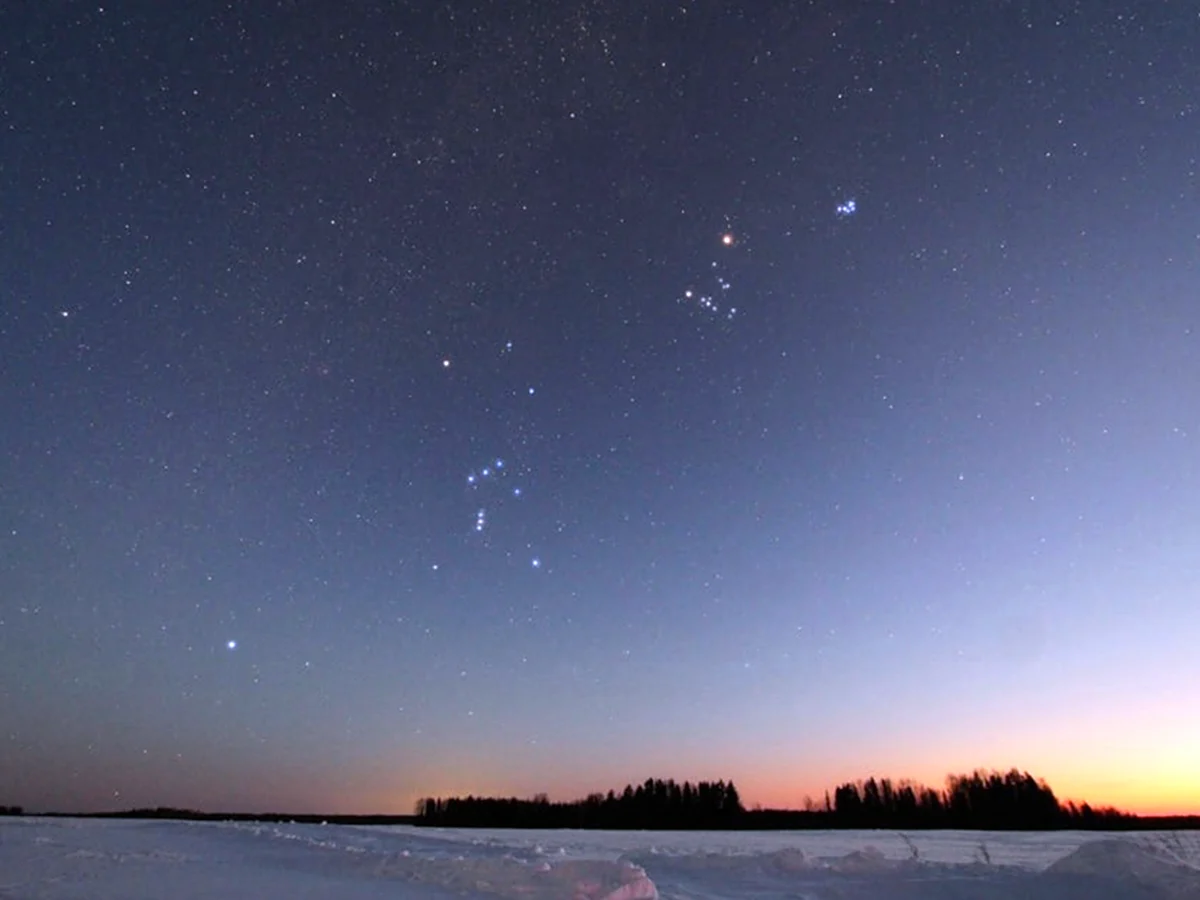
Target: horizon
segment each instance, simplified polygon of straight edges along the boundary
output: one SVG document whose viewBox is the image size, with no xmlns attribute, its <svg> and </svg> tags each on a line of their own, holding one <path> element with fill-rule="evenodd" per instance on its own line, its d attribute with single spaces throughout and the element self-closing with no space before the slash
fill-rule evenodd
<svg viewBox="0 0 1200 900">
<path fill-rule="evenodd" d="M 747 802 L 784 808 L 875 771 L 939 786 L 945 773 L 1016 766 L 1046 779 L 1062 797 L 1135 812 L 1200 813 L 1200 602 L 1200 169 L 1195 150 L 1200 19 L 1186 6 L 990 4 L 649 4 L 249 4 L 199 0 L 185 9 L 21 4 L 0 10 L 0 56 L 7 60 L 0 162 L 0 805 L 86 810 L 119 807 L 406 810 L 422 795 L 574 795 L 660 771 L 680 780 L 733 777 Z"/>
<path fill-rule="evenodd" d="M 544 795 L 553 803 L 580 801 L 592 794 L 620 793 L 626 785 L 636 786 L 645 782 L 647 777 L 667 779 L 671 776 L 650 775 L 601 787 L 594 786 L 571 794 L 565 789 L 555 792 L 538 789 L 522 791 L 484 791 L 472 790 L 444 793 L 415 793 L 409 803 L 393 808 L 326 809 L 322 808 L 262 808 L 254 809 L 238 807 L 207 808 L 151 802 L 99 809 L 25 809 L 25 815 L 88 815 L 163 808 L 205 814 L 293 815 L 304 816 L 326 815 L 337 816 L 411 816 L 419 800 L 469 796 L 528 800 Z M 946 781 L 953 775 L 966 775 L 978 770 L 1006 772 L 1014 768 L 1024 772 L 1019 766 L 999 767 L 975 766 L 947 773 L 940 779 L 933 781 L 871 773 L 828 785 L 815 792 L 807 792 L 792 800 L 781 803 L 769 803 L 746 795 L 736 778 L 706 777 L 674 780 L 678 782 L 732 781 L 738 788 L 744 808 L 801 812 L 809 799 L 819 808 L 823 806 L 826 790 L 831 796 L 836 787 L 847 782 L 888 779 L 894 784 L 910 783 L 944 792 Z M 1035 778 L 1048 784 L 1060 804 L 1087 804 L 1094 809 L 1112 808 L 1122 813 L 1149 818 L 1200 818 L 1200 805 L 1187 809 L 1169 802 L 1156 806 L 1137 808 L 1106 801 L 1091 796 L 1067 794 L 1059 790 L 1053 780 L 1031 771 Z"/>
</svg>

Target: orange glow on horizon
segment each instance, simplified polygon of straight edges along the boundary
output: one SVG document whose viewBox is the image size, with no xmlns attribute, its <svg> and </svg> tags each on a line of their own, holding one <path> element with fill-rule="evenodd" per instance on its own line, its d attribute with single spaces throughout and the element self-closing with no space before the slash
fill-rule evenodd
<svg viewBox="0 0 1200 900">
<path fill-rule="evenodd" d="M 539 793 L 546 793 L 554 802 L 578 800 L 593 792 L 607 793 L 610 788 L 619 793 L 626 783 L 606 785 L 581 784 L 578 790 L 523 791 L 505 788 L 500 778 L 496 790 L 483 780 L 464 779 L 458 782 L 448 779 L 441 789 L 412 791 L 404 788 L 376 791 L 341 798 L 328 812 L 333 813 L 410 814 L 418 800 L 428 797 L 455 797 L 476 796 L 529 798 Z M 1046 778 L 1061 803 L 1072 801 L 1078 805 L 1086 802 L 1094 808 L 1114 807 L 1121 811 L 1141 816 L 1200 816 L 1200 789 L 1185 789 L 1174 786 L 1160 786 L 1153 789 L 1129 792 L 1086 788 L 1067 790 L 1057 788 L 1053 780 Z M 819 808 L 823 807 L 826 789 L 832 795 L 837 783 L 828 783 L 807 779 L 772 789 L 750 791 L 743 788 L 743 781 L 734 777 L 747 810 L 755 808 L 801 810 L 807 797 Z M 942 790 L 943 780 L 919 783 Z"/>
<path fill-rule="evenodd" d="M 943 791 L 947 776 L 978 770 L 1006 772 L 1014 768 L 1046 781 L 1060 801 L 1148 816 L 1200 815 L 1200 774 L 1193 760 L 1200 758 L 1200 741 L 1178 729 L 1129 729 L 1128 734 L 1111 723 L 1059 722 L 1037 735 L 984 736 L 989 750 L 943 741 L 938 754 L 926 754 L 918 743 L 894 745 L 890 762 L 875 762 L 869 752 L 850 755 L 814 748 L 806 756 L 779 745 L 753 758 L 715 764 L 704 758 L 668 760 L 666 753 L 630 770 L 627 763 L 609 768 L 603 759 L 574 756 L 568 761 L 551 754 L 505 765 L 496 754 L 483 755 L 465 751 L 442 756 L 437 763 L 399 774 L 391 764 L 378 761 L 357 779 L 356 789 L 339 796 L 340 806 L 354 806 L 359 811 L 407 814 L 419 798 L 461 796 L 530 797 L 543 792 L 554 801 L 574 801 L 594 792 L 620 791 L 628 783 L 636 786 L 649 777 L 693 781 L 732 778 L 746 808 L 803 809 L 807 797 L 819 808 L 838 785 L 871 777 L 911 782 Z"/>
<path fill-rule="evenodd" d="M 1051 778 L 1045 778 L 1062 804 L 1072 801 L 1078 805 L 1086 802 L 1094 808 L 1114 807 L 1124 812 L 1142 816 L 1200 816 L 1200 789 L 1175 786 L 1158 786 L 1148 790 L 1116 791 L 1082 785 L 1070 790 L 1059 788 Z M 609 788 L 619 793 L 625 783 L 600 786 L 581 783 L 578 790 L 525 791 L 500 788 L 493 790 L 486 782 L 464 779 L 460 790 L 449 787 L 456 782 L 447 779 L 444 789 L 414 792 L 404 790 L 384 791 L 365 797 L 346 798 L 347 804 L 338 804 L 338 812 L 405 814 L 411 813 L 417 800 L 427 797 L 464 797 L 468 795 L 529 798 L 538 793 L 546 793 L 552 801 L 574 801 L 594 792 L 608 793 Z M 822 809 L 826 790 L 831 796 L 838 783 L 804 779 L 762 790 L 746 790 L 750 783 L 734 777 L 746 809 L 756 808 L 801 810 L 807 797 Z M 929 782 L 911 779 L 939 791 L 944 785 L 944 779 Z"/>
<path fill-rule="evenodd" d="M 1094 808 L 1113 807 L 1123 812 L 1147 816 L 1179 816 L 1200 815 L 1200 773 L 1148 771 L 1120 779 L 1114 778 L 1111 771 L 1085 771 L 1077 764 L 1060 769 L 1056 766 L 1019 765 L 992 765 L 931 767 L 921 772 L 890 770 L 883 767 L 851 776 L 825 778 L 813 773 L 772 778 L 763 772 L 745 779 L 734 778 L 745 805 L 750 808 L 802 809 L 807 796 L 819 806 L 823 805 L 825 792 L 832 794 L 837 785 L 870 777 L 891 779 L 894 784 L 906 780 L 941 791 L 944 787 L 947 775 L 968 774 L 976 769 L 1006 771 L 1016 768 L 1046 781 L 1062 805 L 1070 801 L 1079 805 L 1085 802 Z"/>
</svg>

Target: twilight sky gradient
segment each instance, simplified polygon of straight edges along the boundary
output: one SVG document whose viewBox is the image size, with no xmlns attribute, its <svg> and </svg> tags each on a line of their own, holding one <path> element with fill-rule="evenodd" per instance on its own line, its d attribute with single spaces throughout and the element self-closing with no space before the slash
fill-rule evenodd
<svg viewBox="0 0 1200 900">
<path fill-rule="evenodd" d="M 1200 56 L 1200 12 L 1189 2 L 780 2 L 206 2 L 8 3 L 0 20 L 0 802 L 64 811 L 169 804 L 211 809 L 407 812 L 418 795 L 474 792 L 571 797 L 649 777 L 734 778 L 748 803 L 796 805 L 840 781 L 875 774 L 939 782 L 948 770 L 1020 766 L 1048 779 L 1060 795 L 1147 812 L 1200 812 Z"/>
</svg>

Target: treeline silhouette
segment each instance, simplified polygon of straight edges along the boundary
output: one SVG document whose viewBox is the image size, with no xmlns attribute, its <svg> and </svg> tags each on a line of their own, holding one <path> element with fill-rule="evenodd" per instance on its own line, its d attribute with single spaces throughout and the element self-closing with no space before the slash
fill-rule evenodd
<svg viewBox="0 0 1200 900">
<path fill-rule="evenodd" d="M 171 807 L 154 807 L 88 814 L 83 818 L 152 819 L 199 821 L 221 821 L 376 826 L 408 825 L 417 824 L 413 815 L 367 814 L 335 814 L 331 815 L 304 813 L 245 813 L 207 812 Z"/>
<path fill-rule="evenodd" d="M 744 809 L 733 782 L 678 783 L 673 780 L 649 779 L 635 788 L 628 784 L 622 792 L 594 793 L 572 802 L 551 802 L 545 794 L 530 799 L 474 797 L 421 799 L 416 805 L 416 825 L 451 827 L 622 829 L 736 829 L 759 830 L 796 829 L 968 829 L 993 830 L 1120 829 L 1148 827 L 1150 821 L 1108 807 L 1094 808 L 1087 804 L 1061 803 L 1045 781 L 1014 769 L 1006 773 L 982 771 L 947 777 L 945 790 L 937 790 L 906 780 L 895 782 L 886 778 L 844 783 L 825 796 L 823 805 L 809 800 L 804 810 Z"/>
<path fill-rule="evenodd" d="M 678 783 L 673 780 L 649 779 L 636 787 L 628 784 L 621 792 L 595 793 L 574 802 L 551 802 L 544 793 L 531 799 L 474 797 L 441 799 L 427 798 L 416 802 L 417 824 L 450 827 L 624 829 L 725 829 L 738 827 L 745 813 L 733 781 Z"/>
<path fill-rule="evenodd" d="M 969 775 L 950 775 L 944 791 L 937 791 L 905 780 L 895 784 L 886 778 L 843 784 L 834 791 L 830 815 L 839 828 L 966 828 L 988 830 L 1046 830 L 1063 828 L 1110 827 L 1128 816 L 1112 808 L 1094 809 L 1089 804 L 1060 803 L 1047 782 L 1013 769 L 1006 773 L 977 771 Z"/>
<path fill-rule="evenodd" d="M 0 806 L 0 816 L 22 816 L 24 811 L 22 806 Z"/>
</svg>

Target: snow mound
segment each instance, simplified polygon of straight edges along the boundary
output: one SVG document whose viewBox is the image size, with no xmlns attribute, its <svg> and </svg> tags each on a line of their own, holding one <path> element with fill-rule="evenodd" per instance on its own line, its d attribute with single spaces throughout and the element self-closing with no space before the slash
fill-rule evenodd
<svg viewBox="0 0 1200 900">
<path fill-rule="evenodd" d="M 830 868 L 838 872 L 859 873 L 876 873 L 888 871 L 897 867 L 897 862 L 887 860 L 883 853 L 876 847 L 868 844 L 864 849 L 851 852 L 831 863 Z"/>
<path fill-rule="evenodd" d="M 810 864 L 803 851 L 798 848 L 783 848 L 770 854 L 766 857 L 775 868 L 783 872 L 796 872 L 808 869 Z"/>
<path fill-rule="evenodd" d="M 1135 887 L 1144 891 L 1144 896 L 1152 897 L 1200 899 L 1200 871 L 1178 860 L 1169 858 L 1158 848 L 1125 840 L 1111 839 L 1085 844 L 1064 858 L 1050 865 L 1044 873 L 1048 876 L 1083 876 L 1110 883 L 1115 888 L 1120 885 L 1126 888 L 1124 896 Z"/>
<path fill-rule="evenodd" d="M 375 866 L 374 873 L 377 877 L 398 878 L 461 892 L 475 892 L 499 896 L 511 900 L 658 900 L 658 889 L 641 867 L 625 861 L 579 860 L 532 865 L 510 858 L 465 857 L 457 860 L 424 859 L 396 852 Z"/>
<path fill-rule="evenodd" d="M 1178 861 L 1152 847 L 1141 846 L 1134 841 L 1101 838 L 1066 853 L 1043 869 L 995 863 L 964 855 L 952 862 L 890 857 L 870 843 L 848 852 L 810 856 L 798 848 L 785 848 L 766 853 L 639 854 L 631 857 L 643 865 L 664 898 L 728 898 L 830 900 L 1025 900 L 1200 900 L 1200 869 Z M 993 844 L 1004 840 L 1004 836 L 992 837 Z"/>
</svg>

